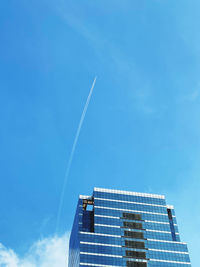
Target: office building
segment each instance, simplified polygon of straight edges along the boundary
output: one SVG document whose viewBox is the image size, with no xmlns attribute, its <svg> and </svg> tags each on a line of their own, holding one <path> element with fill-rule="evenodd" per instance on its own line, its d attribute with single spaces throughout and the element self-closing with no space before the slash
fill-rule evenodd
<svg viewBox="0 0 200 267">
<path fill-rule="evenodd" d="M 175 214 L 173 206 L 167 205 L 164 195 L 140 193 L 99 188 L 94 188 L 92 196 L 88 196 L 80 195 L 79 198 L 73 226 L 70 239 L 69 252 L 69 262 L 68 267 L 72 267 L 83 266 L 81 267 L 104 266 L 151 267 L 187 267 L 191 266 L 186 243 L 181 242 L 180 238 Z"/>
</svg>

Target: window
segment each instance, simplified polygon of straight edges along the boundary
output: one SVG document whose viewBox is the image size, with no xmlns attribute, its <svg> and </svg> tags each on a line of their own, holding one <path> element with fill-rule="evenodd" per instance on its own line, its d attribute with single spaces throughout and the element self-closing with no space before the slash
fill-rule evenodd
<svg viewBox="0 0 200 267">
<path fill-rule="evenodd" d="M 133 248 L 144 249 L 145 249 L 145 243 L 143 242 L 133 241 L 125 240 L 125 247 Z"/>
<path fill-rule="evenodd" d="M 123 218 L 129 219 L 132 220 L 143 220 L 141 218 L 141 214 L 127 213 L 123 213 Z"/>
<path fill-rule="evenodd" d="M 142 224 L 142 223 L 128 222 L 123 222 L 124 227 L 134 229 L 143 229 Z"/>
<path fill-rule="evenodd" d="M 124 236 L 127 237 L 135 238 L 140 239 L 144 239 L 144 234 L 141 232 L 136 232 L 128 231 L 124 231 Z"/>
<path fill-rule="evenodd" d="M 127 267 L 147 267 L 147 263 L 139 262 L 127 261 L 126 264 Z"/>
<path fill-rule="evenodd" d="M 145 252 L 135 251 L 126 251 L 126 256 L 131 258 L 146 259 L 146 253 Z"/>
</svg>

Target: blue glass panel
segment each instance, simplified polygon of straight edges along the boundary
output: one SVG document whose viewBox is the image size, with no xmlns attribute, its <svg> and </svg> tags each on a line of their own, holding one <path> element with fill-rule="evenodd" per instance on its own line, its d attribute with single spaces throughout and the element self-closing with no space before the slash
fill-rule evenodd
<svg viewBox="0 0 200 267">
<path fill-rule="evenodd" d="M 177 263 L 161 262 L 155 262 L 152 261 L 148 262 L 148 267 L 184 267 L 188 266 L 186 267 L 191 267 L 191 264 L 183 263 Z"/>
<path fill-rule="evenodd" d="M 188 252 L 187 247 L 186 245 L 181 243 L 171 242 L 167 243 L 169 242 L 153 241 L 147 240 L 147 247 L 151 249 L 157 249 L 164 250 L 173 251 Z"/>
<path fill-rule="evenodd" d="M 79 200 L 70 239 L 69 258 L 69 267 L 76 267 L 81 266 L 81 263 L 85 263 L 85 267 L 90 267 L 94 264 L 98 264 L 114 266 L 127 266 L 126 261 L 138 261 L 131 257 L 140 255 L 146 256 L 148 260 L 148 267 L 189 267 L 192 265 L 186 263 L 190 263 L 189 255 L 180 252 L 187 252 L 187 245 L 179 242 L 180 238 L 178 232 L 174 210 L 164 207 L 159 207 L 145 204 L 166 205 L 165 200 L 148 197 L 143 197 L 101 192 L 95 192 L 95 197 L 102 198 L 101 200 L 95 199 L 94 216 L 91 212 L 85 211 L 82 206 L 83 200 Z M 142 203 L 141 204 L 118 202 L 117 200 L 128 201 Z M 115 218 L 100 217 L 95 215 L 112 216 Z M 103 198 L 116 200 L 112 201 L 103 200 Z M 97 209 L 97 205 L 102 207 Z M 178 261 L 183 263 L 177 263 Z"/>
<path fill-rule="evenodd" d="M 136 202 L 145 203 L 161 205 L 166 205 L 166 203 L 165 199 L 154 198 L 148 197 L 136 196 L 132 195 L 120 194 L 113 193 L 103 192 L 94 191 L 94 197 L 97 198 L 112 199 L 116 200 L 120 200 Z"/>
<path fill-rule="evenodd" d="M 138 212 L 140 211 L 134 211 L 134 213 L 142 214 L 142 218 L 143 220 L 147 220 L 161 222 L 169 222 L 168 217 L 167 215 L 160 215 L 148 213 Z M 114 210 L 110 209 L 102 208 L 95 207 L 95 214 L 100 215 L 104 215 L 118 217 L 122 217 L 123 213 L 123 211 Z"/>
<path fill-rule="evenodd" d="M 135 210 L 144 211 L 152 212 L 157 213 L 162 213 L 167 214 L 167 210 L 166 207 L 161 207 L 148 205 L 138 204 L 127 203 L 114 201 L 109 201 L 96 199 L 94 200 L 95 206 L 109 207 L 121 209 Z"/>
</svg>

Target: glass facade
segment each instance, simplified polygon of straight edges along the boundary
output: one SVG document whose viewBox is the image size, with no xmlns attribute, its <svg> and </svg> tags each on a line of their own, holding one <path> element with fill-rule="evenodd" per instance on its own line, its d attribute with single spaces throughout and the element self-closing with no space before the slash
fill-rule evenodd
<svg viewBox="0 0 200 267">
<path fill-rule="evenodd" d="M 173 206 L 167 206 L 164 195 L 157 195 L 124 191 L 99 188 L 94 188 L 93 196 L 79 196 L 77 208 L 70 239 L 69 252 L 69 267 L 86 266 L 84 267 L 101 266 L 116 266 L 139 267 L 187 267 L 191 266 L 186 243 L 181 242 Z"/>
</svg>

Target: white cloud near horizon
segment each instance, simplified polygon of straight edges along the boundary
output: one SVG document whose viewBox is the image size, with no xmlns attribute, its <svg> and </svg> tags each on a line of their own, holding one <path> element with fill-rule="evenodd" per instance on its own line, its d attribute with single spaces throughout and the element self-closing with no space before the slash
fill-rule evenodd
<svg viewBox="0 0 200 267">
<path fill-rule="evenodd" d="M 7 248 L 2 244 L 0 242 L 0 266 L 3 267 L 68 267 L 68 248 L 69 236 L 66 232 L 63 236 L 56 236 L 42 239 L 35 242 L 33 244 L 28 250 L 26 254 L 23 256 L 18 255 L 13 249 Z"/>
</svg>

